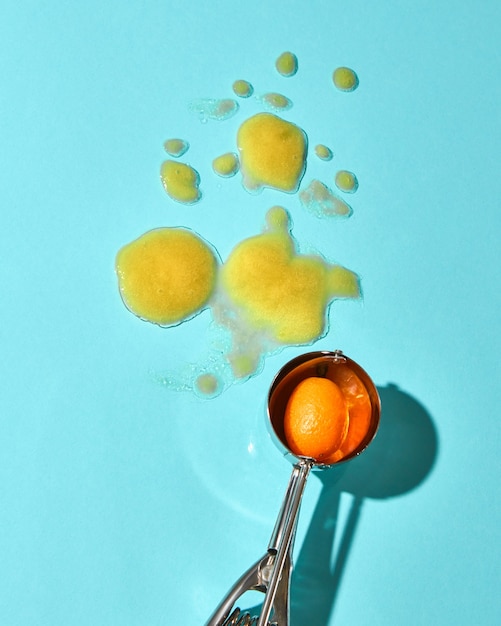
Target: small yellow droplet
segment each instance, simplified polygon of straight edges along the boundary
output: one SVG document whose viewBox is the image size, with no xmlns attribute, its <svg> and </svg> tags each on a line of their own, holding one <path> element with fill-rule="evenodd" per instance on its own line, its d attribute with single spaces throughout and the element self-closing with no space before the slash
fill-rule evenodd
<svg viewBox="0 0 501 626">
<path fill-rule="evenodd" d="M 315 146 L 315 153 L 317 157 L 325 161 L 329 161 L 333 158 L 333 154 L 331 150 L 326 146 L 322 144 L 319 144 Z"/>
<path fill-rule="evenodd" d="M 212 163 L 212 166 L 215 173 L 222 177 L 230 177 L 234 176 L 237 172 L 239 168 L 239 163 L 237 154 L 232 153 L 226 153 L 214 159 Z"/>
<path fill-rule="evenodd" d="M 213 374 L 209 373 L 205 373 L 198 376 L 195 382 L 195 386 L 197 391 L 201 394 L 206 397 L 213 397 L 217 395 L 220 391 L 221 386 L 218 378 Z"/>
<path fill-rule="evenodd" d="M 275 67 L 280 74 L 285 77 L 289 77 L 293 76 L 297 73 L 298 67 L 298 61 L 296 56 L 292 52 L 286 51 L 281 54 L 277 59 L 275 63 Z"/>
<path fill-rule="evenodd" d="M 199 189 L 200 178 L 198 172 L 188 165 L 174 161 L 168 160 L 162 164 L 160 175 L 162 184 L 165 190 L 170 197 L 178 202 L 186 204 L 192 204 L 198 201 L 201 196 Z"/>
<path fill-rule="evenodd" d="M 357 76 L 355 72 L 351 69 L 347 67 L 338 67 L 333 74 L 333 80 L 334 84 L 339 90 L 343 91 L 350 92 L 354 90 L 358 87 L 359 81 Z"/>
<path fill-rule="evenodd" d="M 358 188 L 358 181 L 354 173 L 346 170 L 341 170 L 336 173 L 335 179 L 335 183 L 338 188 L 343 191 L 349 193 L 354 193 Z"/>
<path fill-rule="evenodd" d="M 254 90 L 252 85 L 246 80 L 239 79 L 234 82 L 232 87 L 235 94 L 239 97 L 243 98 L 247 98 L 252 95 Z"/>
<path fill-rule="evenodd" d="M 164 148 L 167 153 L 171 156 L 176 158 L 181 156 L 186 153 L 189 148 L 189 143 L 181 139 L 176 138 L 172 138 L 164 141 Z"/>
</svg>

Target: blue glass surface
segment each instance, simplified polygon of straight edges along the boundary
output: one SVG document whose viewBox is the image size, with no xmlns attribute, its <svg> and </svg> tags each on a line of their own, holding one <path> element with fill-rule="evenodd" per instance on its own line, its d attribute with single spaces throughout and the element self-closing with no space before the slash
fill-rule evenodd
<svg viewBox="0 0 501 626">
<path fill-rule="evenodd" d="M 153 227 L 184 225 L 200 233 L 225 257 L 237 242 L 260 231 L 267 208 L 280 203 L 290 210 L 297 240 L 361 274 L 364 303 L 338 302 L 330 309 L 331 329 L 314 349 L 342 349 L 366 369 L 380 388 L 383 405 L 381 430 L 372 447 L 348 468 L 309 479 L 296 538 L 296 573 L 292 585 L 292 626 L 498 625 L 501 606 L 499 591 L 501 552 L 499 385 L 500 376 L 499 279 L 501 100 L 500 5 L 497 1 L 342 2 L 175 2 L 171 0 L 69 2 L 10 0 L 0 10 L 0 287 L 0 623 L 11 626 L 203 624 L 232 583 L 265 550 L 291 469 L 267 436 L 264 413 L 267 390 L 279 367 L 306 348 L 289 348 L 268 358 L 261 374 L 209 401 L 160 385 L 158 376 L 201 358 L 206 348 L 209 311 L 174 329 L 161 329 L 131 316 L 119 298 L 113 261 L 119 247 Z M 267 190 L 256 197 L 244 191 L 238 177 L 224 181 L 211 174 L 211 159 L 234 147 L 235 130 L 256 102 L 241 103 L 241 117 L 201 125 L 187 103 L 201 97 L 229 97 L 236 78 L 249 79 L 257 92 L 282 91 L 295 103 L 286 116 L 306 130 L 311 144 L 327 143 L 335 155 L 327 164 L 310 157 L 307 173 L 332 183 L 336 169 L 354 170 L 361 186 L 349 199 L 355 212 L 348 220 L 324 221 L 302 212 L 297 197 Z M 158 180 L 164 140 L 177 135 L 191 142 L 184 159 L 201 171 L 204 200 L 188 208 L 169 199 Z M 341 64 L 355 68 L 361 86 L 352 94 L 338 93 L 331 84 L 332 70 Z M 298 75 L 285 80 L 276 73 L 273 62 L 286 49 L 299 58 Z"/>
</svg>

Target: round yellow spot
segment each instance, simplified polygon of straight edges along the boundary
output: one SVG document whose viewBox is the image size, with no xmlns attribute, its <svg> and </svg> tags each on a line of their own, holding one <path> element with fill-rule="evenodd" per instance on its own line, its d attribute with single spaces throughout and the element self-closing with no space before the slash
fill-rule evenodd
<svg viewBox="0 0 501 626">
<path fill-rule="evenodd" d="M 173 199 L 181 203 L 188 204 L 192 204 L 198 201 L 201 196 L 199 189 L 200 178 L 198 172 L 188 165 L 169 160 L 162 163 L 160 174 L 162 185 L 169 196 Z"/>
<path fill-rule="evenodd" d="M 354 193 L 358 188 L 358 181 L 356 177 L 352 172 L 345 170 L 341 170 L 336 173 L 335 179 L 335 183 L 338 188 L 343 191 L 349 193 Z"/>
<path fill-rule="evenodd" d="M 230 355 L 229 359 L 233 374 L 238 379 L 246 378 L 254 373 L 258 366 L 258 360 L 257 355 L 241 353 Z"/>
<path fill-rule="evenodd" d="M 198 376 L 195 382 L 195 386 L 197 391 L 201 394 L 206 397 L 212 397 L 218 394 L 220 390 L 220 382 L 218 378 L 213 374 L 209 373 L 205 373 Z"/>
<path fill-rule="evenodd" d="M 215 253 L 208 243 L 192 231 L 182 228 L 160 228 L 148 232 L 121 248 L 116 257 L 116 272 L 118 277 L 120 293 L 125 304 L 132 312 L 143 319 L 164 326 L 175 325 L 195 315 L 206 306 L 214 290 L 218 269 L 218 263 Z"/>
<path fill-rule="evenodd" d="M 349 92 L 355 90 L 358 86 L 359 82 L 358 78 L 356 74 L 352 69 L 345 67 L 338 67 L 333 74 L 333 80 L 334 84 L 339 90 Z"/>
<path fill-rule="evenodd" d="M 322 160 L 326 161 L 330 161 L 333 157 L 333 154 L 331 150 L 326 146 L 322 144 L 319 144 L 315 146 L 315 152 L 316 156 Z"/>
<path fill-rule="evenodd" d="M 297 126 L 271 113 L 260 113 L 249 118 L 243 122 L 238 131 L 237 140 L 244 186 L 249 190 L 258 190 L 263 187 L 269 187 L 288 192 L 295 192 L 298 188 L 305 169 L 307 140 L 304 131 Z"/>
<path fill-rule="evenodd" d="M 237 96 L 243 98 L 247 98 L 252 95 L 254 90 L 252 84 L 245 80 L 240 79 L 235 81 L 232 86 L 233 91 Z"/>
<path fill-rule="evenodd" d="M 234 176 L 237 172 L 239 168 L 239 163 L 237 154 L 231 153 L 227 153 L 220 156 L 213 160 L 212 165 L 213 169 L 215 173 L 222 177 L 230 177 Z"/>
<path fill-rule="evenodd" d="M 286 51 L 281 54 L 277 59 L 275 63 L 275 67 L 280 74 L 285 77 L 290 77 L 296 74 L 298 69 L 298 61 L 296 56 L 292 52 Z"/>
<path fill-rule="evenodd" d="M 186 153 L 189 148 L 189 143 L 181 139 L 176 138 L 172 138 L 165 141 L 164 146 L 165 151 L 171 156 L 176 158 L 181 156 Z"/>
</svg>

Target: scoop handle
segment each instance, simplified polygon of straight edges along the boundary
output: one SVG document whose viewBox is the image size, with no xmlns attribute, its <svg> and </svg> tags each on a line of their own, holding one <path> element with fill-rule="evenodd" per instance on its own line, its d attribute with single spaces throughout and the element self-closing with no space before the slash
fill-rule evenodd
<svg viewBox="0 0 501 626">
<path fill-rule="evenodd" d="M 266 626 L 273 606 L 282 575 L 290 576 L 290 572 L 284 572 L 287 556 L 292 553 L 293 540 L 302 497 L 308 476 L 314 464 L 313 460 L 301 458 L 293 468 L 284 499 L 269 543 L 268 550 L 275 554 L 273 565 L 257 626 Z"/>
</svg>

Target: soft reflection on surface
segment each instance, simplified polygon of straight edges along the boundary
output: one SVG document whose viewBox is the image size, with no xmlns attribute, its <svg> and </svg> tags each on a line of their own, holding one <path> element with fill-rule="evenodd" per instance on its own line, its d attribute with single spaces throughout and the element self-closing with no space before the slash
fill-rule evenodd
<svg viewBox="0 0 501 626">
<path fill-rule="evenodd" d="M 256 523 L 272 532 L 274 519 L 283 497 L 283 492 L 291 467 L 274 444 L 266 428 L 265 416 L 266 412 L 264 400 L 253 409 L 249 406 L 242 406 L 239 393 L 229 393 L 221 410 L 207 411 L 205 402 L 193 400 L 193 412 L 205 413 L 197 423 L 196 428 L 186 427 L 186 423 L 180 419 L 176 436 L 181 445 L 182 453 L 203 485 L 216 499 L 220 505 L 236 512 L 251 523 Z M 266 544 L 258 549 L 266 550 Z"/>
</svg>

